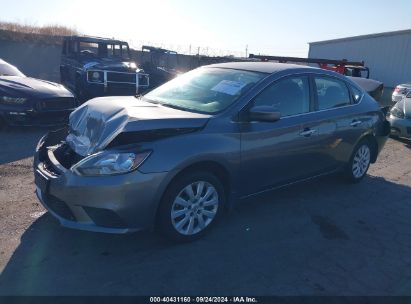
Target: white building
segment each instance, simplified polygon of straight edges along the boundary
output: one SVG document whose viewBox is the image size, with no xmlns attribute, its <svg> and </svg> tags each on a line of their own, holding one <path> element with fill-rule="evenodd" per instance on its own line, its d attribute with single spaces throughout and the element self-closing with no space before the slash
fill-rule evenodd
<svg viewBox="0 0 411 304">
<path fill-rule="evenodd" d="M 378 80 L 383 82 L 387 92 L 390 88 L 394 88 L 398 84 L 407 82 L 411 82 L 411 30 L 403 30 L 401 31 L 388 32 L 352 37 L 309 43 L 309 58 L 342 59 L 346 59 L 350 61 L 364 61 L 366 66 L 370 68 L 370 78 Z"/>
</svg>

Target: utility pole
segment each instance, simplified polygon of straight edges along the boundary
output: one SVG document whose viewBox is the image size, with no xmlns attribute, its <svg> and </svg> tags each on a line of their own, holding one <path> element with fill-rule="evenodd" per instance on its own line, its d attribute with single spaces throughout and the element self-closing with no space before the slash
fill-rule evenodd
<svg viewBox="0 0 411 304">
<path fill-rule="evenodd" d="M 248 58 L 248 45 L 247 43 L 245 50 L 245 58 Z"/>
</svg>

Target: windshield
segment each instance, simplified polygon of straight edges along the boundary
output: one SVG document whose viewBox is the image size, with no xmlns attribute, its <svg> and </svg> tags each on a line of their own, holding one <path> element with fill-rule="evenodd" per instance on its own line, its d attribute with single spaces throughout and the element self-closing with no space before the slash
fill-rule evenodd
<svg viewBox="0 0 411 304">
<path fill-rule="evenodd" d="M 24 77 L 26 76 L 22 73 L 15 67 L 6 63 L 0 63 L 0 76 L 15 76 Z"/>
<path fill-rule="evenodd" d="M 267 75 L 264 73 L 252 72 L 239 70 L 218 68 L 199 68 L 178 77 L 157 88 L 144 96 L 147 101 L 157 103 L 190 111 L 209 113 L 216 113 L 223 110 L 233 103 L 236 99 L 247 91 L 259 81 Z"/>
<path fill-rule="evenodd" d="M 113 58 L 130 59 L 129 52 L 129 48 L 127 43 L 115 44 L 117 43 L 93 43 L 80 41 L 80 54 L 84 56 L 92 57 L 107 58 Z"/>
<path fill-rule="evenodd" d="M 357 68 L 346 67 L 345 74 L 346 76 L 359 77 L 364 78 L 368 78 L 368 73 L 369 73 L 367 69 L 358 67 L 359 68 L 355 67 Z"/>
</svg>

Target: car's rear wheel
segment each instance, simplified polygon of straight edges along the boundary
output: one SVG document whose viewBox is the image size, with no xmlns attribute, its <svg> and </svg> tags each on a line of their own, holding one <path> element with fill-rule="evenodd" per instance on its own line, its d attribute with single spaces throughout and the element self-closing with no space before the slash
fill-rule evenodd
<svg viewBox="0 0 411 304">
<path fill-rule="evenodd" d="M 349 181 L 356 183 L 362 180 L 366 174 L 370 165 L 371 161 L 372 148 L 368 140 L 362 140 L 356 147 L 354 150 L 349 163 L 346 169 L 346 171 Z"/>
<path fill-rule="evenodd" d="M 223 186 L 216 176 L 207 172 L 193 172 L 181 176 L 170 185 L 165 194 L 161 203 L 158 216 L 158 223 L 160 231 L 167 237 L 175 241 L 184 242 L 195 240 L 200 237 L 211 228 L 222 211 L 225 200 L 225 195 Z"/>
</svg>

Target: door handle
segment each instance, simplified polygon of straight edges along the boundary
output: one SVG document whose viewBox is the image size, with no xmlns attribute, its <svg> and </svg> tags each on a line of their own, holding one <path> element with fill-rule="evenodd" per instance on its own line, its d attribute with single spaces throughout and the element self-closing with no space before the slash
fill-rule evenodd
<svg viewBox="0 0 411 304">
<path fill-rule="evenodd" d="M 315 132 L 316 134 L 316 130 L 314 129 L 304 129 L 303 131 L 298 134 L 301 136 L 308 137 L 314 134 Z"/>
<path fill-rule="evenodd" d="M 353 120 L 350 125 L 350 126 L 355 127 L 358 125 L 362 124 L 362 121 L 358 120 Z"/>
</svg>

